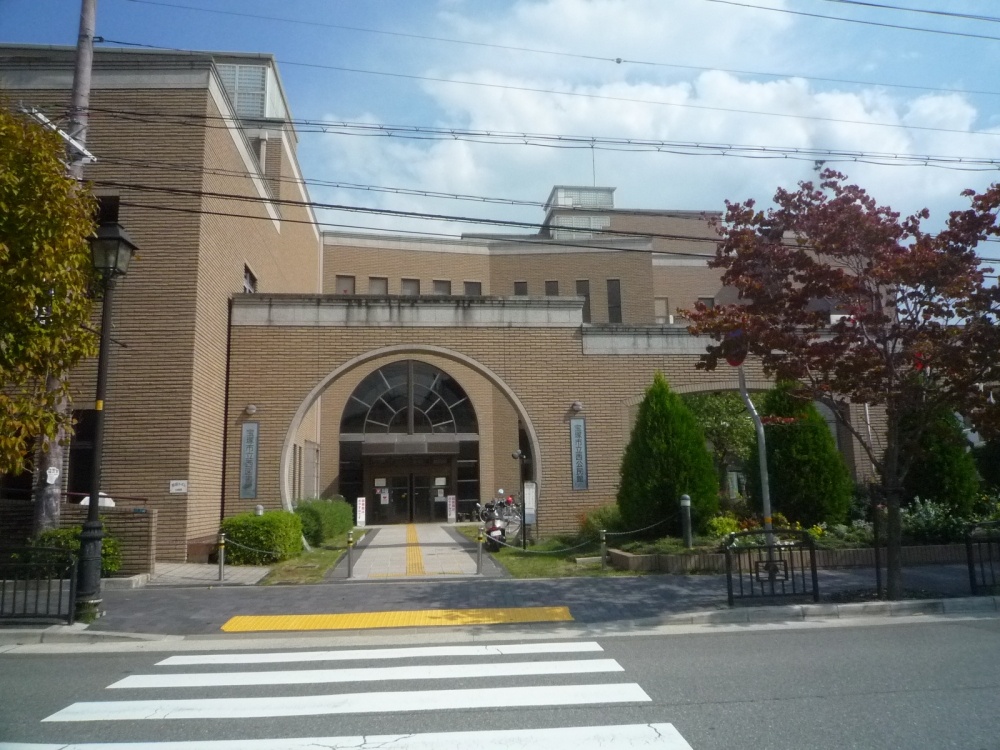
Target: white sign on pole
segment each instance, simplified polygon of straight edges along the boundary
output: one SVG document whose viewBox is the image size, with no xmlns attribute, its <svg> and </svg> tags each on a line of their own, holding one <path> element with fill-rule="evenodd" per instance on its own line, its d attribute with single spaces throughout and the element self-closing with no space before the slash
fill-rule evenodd
<svg viewBox="0 0 1000 750">
<path fill-rule="evenodd" d="M 389 491 L 387 487 L 383 487 L 379 489 L 380 505 L 389 505 Z"/>
<path fill-rule="evenodd" d="M 447 495 L 447 518 L 449 523 L 455 523 L 457 518 L 457 499 L 455 495 Z"/>
<path fill-rule="evenodd" d="M 533 482 L 524 482 L 524 503 L 525 523 L 530 524 L 535 524 L 536 520 L 537 496 L 537 485 Z"/>
<path fill-rule="evenodd" d="M 357 518 L 356 525 L 363 528 L 366 524 L 366 498 L 362 496 L 357 498 L 356 505 L 356 512 Z"/>
</svg>

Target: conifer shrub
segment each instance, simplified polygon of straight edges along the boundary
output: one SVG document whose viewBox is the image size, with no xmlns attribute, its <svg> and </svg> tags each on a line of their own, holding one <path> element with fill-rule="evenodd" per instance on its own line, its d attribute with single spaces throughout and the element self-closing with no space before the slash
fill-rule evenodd
<svg viewBox="0 0 1000 750">
<path fill-rule="evenodd" d="M 938 409 L 934 411 L 919 410 L 907 415 L 903 420 L 904 430 L 919 422 L 924 422 L 924 428 L 911 460 L 911 465 L 904 482 L 904 497 L 909 500 L 919 497 L 924 500 L 930 500 L 946 508 L 956 517 L 968 517 L 972 515 L 980 486 L 975 459 L 958 418 L 951 411 Z"/>
<path fill-rule="evenodd" d="M 714 464 L 706 445 L 705 437 L 695 418 L 679 396 L 671 391 L 665 377 L 658 371 L 639 408 L 637 420 L 622 459 L 617 501 L 625 531 L 633 531 L 656 525 L 647 532 L 647 536 L 681 535 L 682 531 L 679 507 L 681 494 L 690 495 L 693 526 L 699 530 L 718 510 L 718 486 Z"/>
<path fill-rule="evenodd" d="M 761 417 L 772 418 L 771 423 L 764 425 L 770 497 L 772 513 L 781 512 L 791 520 L 807 527 L 819 524 L 844 524 L 847 520 L 853 497 L 853 485 L 850 475 L 828 426 L 812 402 L 795 396 L 795 383 L 782 383 L 765 395 L 761 405 Z M 749 461 L 748 465 L 749 485 L 756 508 L 762 509 L 762 496 L 759 461 Z"/>
<path fill-rule="evenodd" d="M 261 517 L 249 512 L 225 519 L 220 529 L 226 534 L 226 562 L 235 565 L 268 565 L 296 556 L 302 552 L 302 522 L 298 515 L 281 510 L 265 512 Z"/>
</svg>

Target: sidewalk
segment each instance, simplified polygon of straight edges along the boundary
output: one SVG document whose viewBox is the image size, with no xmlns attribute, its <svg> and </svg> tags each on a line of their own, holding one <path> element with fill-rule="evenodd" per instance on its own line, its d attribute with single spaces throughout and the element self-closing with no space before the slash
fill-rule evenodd
<svg viewBox="0 0 1000 750">
<path fill-rule="evenodd" d="M 822 603 L 728 608 L 725 575 L 660 575 L 542 579 L 507 578 L 489 555 L 483 554 L 484 575 L 475 575 L 477 545 L 444 525 L 386 527 L 371 529 L 355 553 L 353 579 L 348 579 L 345 559 L 320 584 L 257 586 L 268 569 L 227 566 L 224 581 L 218 581 L 218 565 L 158 564 L 156 574 L 144 587 L 130 588 L 104 585 L 105 616 L 88 626 L 35 628 L 31 631 L 0 627 L 0 643 L 52 641 L 75 634 L 85 639 L 132 638 L 137 636 L 229 639 L 247 636 L 222 632 L 232 618 L 339 618 L 352 623 L 366 623 L 381 615 L 382 625 L 351 624 L 337 629 L 363 633 L 370 627 L 392 627 L 390 614 L 446 613 L 440 624 L 460 624 L 460 614 L 472 610 L 517 613 L 529 608 L 566 610 L 562 623 L 538 621 L 517 627 L 546 632 L 558 628 L 639 628 L 654 624 L 745 623 L 920 614 L 956 614 L 997 617 L 1000 597 L 969 597 L 968 572 L 964 565 L 914 566 L 904 569 L 904 587 L 921 598 L 897 602 L 870 601 L 842 604 L 836 602 L 856 600 L 855 593 L 875 589 L 873 569 L 820 570 L 818 579 Z M 514 625 L 501 625 L 512 635 Z"/>
</svg>

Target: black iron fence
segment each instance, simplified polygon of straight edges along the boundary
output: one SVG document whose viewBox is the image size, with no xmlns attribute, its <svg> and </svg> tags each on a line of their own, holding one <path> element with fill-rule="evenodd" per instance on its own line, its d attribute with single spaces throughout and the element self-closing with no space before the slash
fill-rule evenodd
<svg viewBox="0 0 1000 750">
<path fill-rule="evenodd" d="M 769 534 L 759 531 L 736 532 L 729 535 L 725 544 L 728 602 L 733 607 L 738 599 L 742 603 L 766 604 L 808 599 L 818 603 L 819 597 L 815 542 L 807 532 L 791 529 L 773 529 Z"/>
<path fill-rule="evenodd" d="M 34 547 L 0 549 L 0 620 L 33 622 L 38 621 L 62 621 L 73 624 L 76 583 L 76 557 L 66 549 Z"/>
<path fill-rule="evenodd" d="M 972 596 L 1000 594 L 1000 534 L 1000 521 L 975 523 L 967 528 L 965 538 L 970 585 Z"/>
</svg>

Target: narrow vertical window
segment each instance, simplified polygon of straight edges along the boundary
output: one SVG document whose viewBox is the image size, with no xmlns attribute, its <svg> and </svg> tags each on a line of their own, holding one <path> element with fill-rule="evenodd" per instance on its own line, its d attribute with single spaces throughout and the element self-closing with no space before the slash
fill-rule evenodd
<svg viewBox="0 0 1000 750">
<path fill-rule="evenodd" d="M 246 264 L 244 267 L 243 292 L 250 294 L 257 292 L 257 278 Z"/>
<path fill-rule="evenodd" d="M 654 300 L 654 311 L 655 323 L 658 325 L 664 325 L 673 322 L 670 320 L 671 316 L 669 310 L 669 298 L 665 297 L 656 297 Z"/>
<path fill-rule="evenodd" d="M 576 280 L 576 296 L 584 298 L 583 313 L 583 323 L 591 323 L 590 287 L 589 280 L 585 279 Z"/>
<path fill-rule="evenodd" d="M 607 286 L 608 310 L 608 319 L 609 323 L 622 323 L 622 311 L 621 288 L 619 279 L 607 279 Z"/>
</svg>

